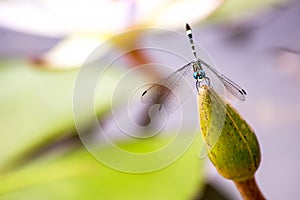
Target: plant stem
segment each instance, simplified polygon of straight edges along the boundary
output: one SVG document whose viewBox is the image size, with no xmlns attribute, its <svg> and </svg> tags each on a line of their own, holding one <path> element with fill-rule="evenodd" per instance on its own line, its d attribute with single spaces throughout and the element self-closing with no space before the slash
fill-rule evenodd
<svg viewBox="0 0 300 200">
<path fill-rule="evenodd" d="M 266 198 L 264 197 L 257 184 L 254 177 L 252 178 L 244 181 L 236 182 L 238 181 L 234 181 L 235 184 L 238 189 L 244 200 L 265 200 Z"/>
</svg>

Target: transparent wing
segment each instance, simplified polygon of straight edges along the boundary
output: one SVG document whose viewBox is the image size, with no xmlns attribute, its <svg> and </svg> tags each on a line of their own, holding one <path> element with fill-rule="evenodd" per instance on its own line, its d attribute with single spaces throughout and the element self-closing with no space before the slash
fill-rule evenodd
<svg viewBox="0 0 300 200">
<path fill-rule="evenodd" d="M 188 80 L 192 78 L 186 77 L 188 74 L 192 76 L 191 72 L 191 63 L 189 63 L 184 66 L 171 74 L 166 78 L 154 84 L 146 90 L 143 93 L 141 97 L 142 102 L 146 104 L 160 104 L 159 111 L 163 106 L 167 113 L 171 113 L 176 110 L 179 106 L 191 93 L 191 87 Z"/>
<path fill-rule="evenodd" d="M 237 84 L 231 80 L 227 77 L 222 74 L 202 60 L 199 61 L 204 65 L 212 72 L 218 77 L 223 84 L 224 86 L 231 95 L 240 101 L 245 101 L 245 97 L 246 93 L 244 89 L 242 88 Z"/>
</svg>

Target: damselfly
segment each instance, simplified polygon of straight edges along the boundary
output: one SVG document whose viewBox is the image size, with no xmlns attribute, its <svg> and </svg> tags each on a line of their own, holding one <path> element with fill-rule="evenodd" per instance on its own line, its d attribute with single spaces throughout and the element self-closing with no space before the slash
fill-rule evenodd
<svg viewBox="0 0 300 200">
<path fill-rule="evenodd" d="M 177 93 L 183 93 L 182 89 L 177 89 L 192 67 L 193 71 L 193 76 L 196 81 L 196 88 L 199 94 L 199 89 L 201 84 L 205 84 L 211 87 L 211 83 L 210 79 L 206 74 L 202 66 L 204 66 L 209 70 L 219 79 L 226 90 L 235 98 L 240 101 L 245 101 L 245 97 L 246 93 L 244 89 L 224 75 L 219 72 L 197 56 L 193 38 L 192 34 L 192 30 L 188 23 L 186 26 L 186 33 L 189 39 L 193 54 L 195 58 L 190 62 L 171 74 L 166 78 L 157 83 L 154 84 L 142 93 L 141 101 L 144 103 L 160 104 L 159 111 L 163 105 L 168 113 L 170 113 L 177 109 L 180 103 L 176 98 L 181 95 Z M 174 90 L 179 91 L 174 93 Z"/>
</svg>

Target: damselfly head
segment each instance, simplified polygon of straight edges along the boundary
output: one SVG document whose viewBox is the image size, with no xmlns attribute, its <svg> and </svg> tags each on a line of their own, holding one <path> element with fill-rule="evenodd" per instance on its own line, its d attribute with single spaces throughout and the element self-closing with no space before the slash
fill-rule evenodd
<svg viewBox="0 0 300 200">
<path fill-rule="evenodd" d="M 195 71 L 193 75 L 196 80 L 200 81 L 204 80 L 202 79 L 205 78 L 205 72 L 202 70 L 196 72 Z"/>
</svg>

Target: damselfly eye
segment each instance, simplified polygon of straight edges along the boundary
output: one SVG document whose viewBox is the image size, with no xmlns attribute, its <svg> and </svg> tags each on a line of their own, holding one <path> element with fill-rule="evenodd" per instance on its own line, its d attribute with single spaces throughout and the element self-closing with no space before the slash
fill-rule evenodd
<svg viewBox="0 0 300 200">
<path fill-rule="evenodd" d="M 198 79 L 198 72 L 194 72 L 193 76 L 194 76 L 195 79 Z"/>
<path fill-rule="evenodd" d="M 194 74 L 193 75 L 196 80 L 201 79 L 203 79 L 204 75 L 201 70 L 199 73 L 199 70 L 198 72 L 194 72 Z"/>
</svg>

